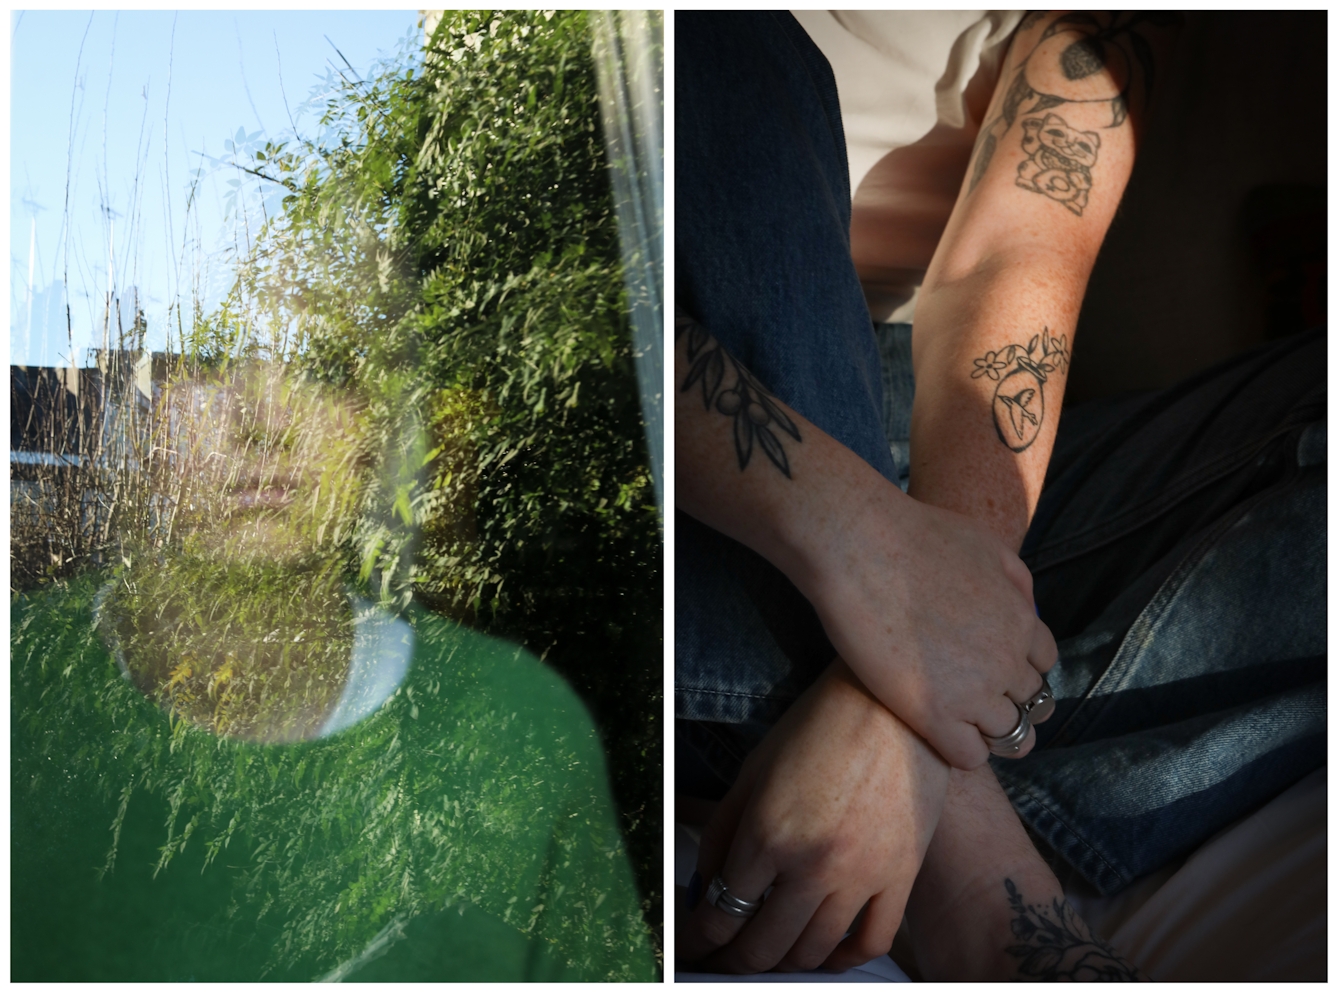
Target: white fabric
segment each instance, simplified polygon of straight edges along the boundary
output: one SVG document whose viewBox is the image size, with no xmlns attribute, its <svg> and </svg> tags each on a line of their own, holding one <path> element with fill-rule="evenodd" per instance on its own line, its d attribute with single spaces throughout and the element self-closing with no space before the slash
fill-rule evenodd
<svg viewBox="0 0 1338 993">
<path fill-rule="evenodd" d="M 408 673 L 413 647 L 413 631 L 407 622 L 364 600 L 354 597 L 354 639 L 348 672 L 339 702 L 322 727 L 319 735 L 324 737 L 352 726 L 379 709 L 394 693 Z"/>
<path fill-rule="evenodd" d="M 835 76 L 846 137 L 852 196 L 869 170 L 890 150 L 919 141 L 938 123 L 962 129 L 970 124 L 964 97 L 966 87 L 985 61 L 996 73 L 1005 43 L 1023 17 L 1023 11 L 886 10 L 832 11 L 795 10 L 791 12 L 829 61 Z"/>
<path fill-rule="evenodd" d="M 956 201 L 978 130 L 994 90 L 1011 35 L 1023 17 L 1022 11 L 793 11 L 794 15 L 827 58 L 836 80 L 846 138 L 852 197 L 851 252 L 874 321 L 910 321 L 914 315 L 914 298 Z"/>
</svg>

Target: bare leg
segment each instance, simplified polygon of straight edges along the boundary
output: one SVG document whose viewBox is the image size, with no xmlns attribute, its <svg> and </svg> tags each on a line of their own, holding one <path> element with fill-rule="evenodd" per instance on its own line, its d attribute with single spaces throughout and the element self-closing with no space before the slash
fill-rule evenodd
<svg viewBox="0 0 1338 993">
<path fill-rule="evenodd" d="M 906 909 L 917 965 L 927 981 L 1005 980 L 1142 980 L 1136 969 L 1093 935 L 1065 900 L 1060 884 L 1035 849 L 988 765 L 967 774 L 953 769 L 943 811 Z"/>
</svg>

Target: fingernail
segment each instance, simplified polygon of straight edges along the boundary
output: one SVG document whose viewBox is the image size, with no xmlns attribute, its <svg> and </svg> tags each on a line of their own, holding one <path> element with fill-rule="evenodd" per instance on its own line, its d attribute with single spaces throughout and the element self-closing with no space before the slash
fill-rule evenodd
<svg viewBox="0 0 1338 993">
<path fill-rule="evenodd" d="M 687 908 L 691 912 L 699 902 L 702 895 L 702 879 L 699 872 L 695 871 L 690 879 L 687 889 Z"/>
</svg>

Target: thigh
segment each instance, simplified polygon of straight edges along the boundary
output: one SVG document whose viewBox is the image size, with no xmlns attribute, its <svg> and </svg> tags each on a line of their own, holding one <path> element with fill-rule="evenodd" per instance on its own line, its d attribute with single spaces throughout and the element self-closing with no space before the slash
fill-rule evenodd
<svg viewBox="0 0 1338 993">
<path fill-rule="evenodd" d="M 676 16 L 675 298 L 780 398 L 891 478 L 895 475 L 882 429 L 880 368 L 872 324 L 849 252 L 850 188 L 840 111 L 830 66 L 793 17 L 784 12 L 679 12 Z"/>
<path fill-rule="evenodd" d="M 1025 761 L 996 768 L 1023 820 L 1100 890 L 1108 893 L 1190 851 L 1217 830 L 1265 801 L 1325 761 L 1326 622 L 1325 346 L 1322 334 L 1296 338 L 1227 364 L 1175 390 L 1117 403 L 1074 422 L 1024 550 L 1035 575 L 1038 605 L 1059 638 L 1061 661 L 1050 677 L 1058 701 L 1054 717 L 1038 730 L 1038 749 Z"/>
<path fill-rule="evenodd" d="M 882 429 L 882 384 L 873 328 L 849 253 L 850 190 L 839 108 L 831 68 L 792 16 L 783 12 L 681 12 L 676 15 L 676 299 L 779 397 L 894 481 L 899 473 Z M 716 727 L 680 735 L 726 781 L 732 779 L 739 757 L 835 657 L 813 609 L 781 573 L 756 554 L 679 513 L 675 549 L 676 715 Z M 728 739 L 729 748 L 707 747 Z"/>
</svg>

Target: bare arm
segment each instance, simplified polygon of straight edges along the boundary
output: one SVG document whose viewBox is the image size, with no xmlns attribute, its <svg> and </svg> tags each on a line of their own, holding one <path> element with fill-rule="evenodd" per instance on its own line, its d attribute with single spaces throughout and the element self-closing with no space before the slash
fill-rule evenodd
<svg viewBox="0 0 1338 993">
<path fill-rule="evenodd" d="M 957 203 L 926 277 L 912 332 L 917 391 L 912 420 L 912 496 L 981 519 L 1014 549 L 1019 548 L 1039 496 L 1057 427 L 1077 319 L 1090 272 L 1128 180 L 1157 75 L 1173 39 L 1173 14 L 1081 12 L 1029 14 L 1014 38 Z"/>
<path fill-rule="evenodd" d="M 835 649 L 864 686 L 954 766 L 973 769 L 988 757 L 982 733 L 1001 737 L 1017 723 L 1013 699 L 1027 700 L 1056 656 L 1053 640 L 1034 615 L 1029 574 L 1012 551 L 986 528 L 960 514 L 931 507 L 910 498 L 849 449 L 773 397 L 702 328 L 685 315 L 675 344 L 677 507 L 753 549 L 784 572 L 814 606 Z"/>
<path fill-rule="evenodd" d="M 1036 505 L 1055 437 L 1076 321 L 1089 274 L 1127 182 L 1157 74 L 1175 37 L 1169 14 L 1029 14 L 1013 43 L 952 218 L 927 274 L 912 336 L 918 388 L 912 418 L 912 494 L 985 522 L 1014 549 L 1019 548 Z M 1057 879 L 1037 854 L 988 765 L 971 772 L 955 772 L 908 909 L 918 962 L 928 980 L 1142 979 L 1134 967 L 1092 933 L 1067 902 Z"/>
</svg>

